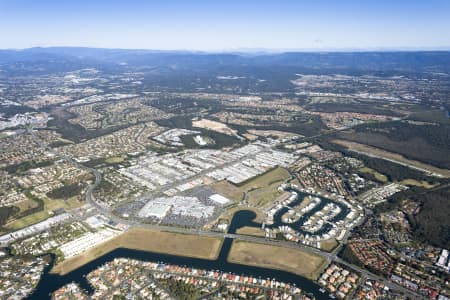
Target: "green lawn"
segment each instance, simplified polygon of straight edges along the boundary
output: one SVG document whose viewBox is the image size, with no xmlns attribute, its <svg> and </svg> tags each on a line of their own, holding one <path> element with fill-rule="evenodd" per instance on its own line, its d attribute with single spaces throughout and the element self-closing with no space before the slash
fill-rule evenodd
<svg viewBox="0 0 450 300">
<path fill-rule="evenodd" d="M 368 173 L 374 175 L 375 178 L 379 181 L 385 183 L 389 180 L 388 179 L 385 175 L 378 172 L 372 169 L 367 167 L 364 167 L 359 169 L 359 171 L 363 173 Z"/>
<path fill-rule="evenodd" d="M 278 186 L 290 178 L 290 174 L 286 169 L 280 168 L 275 168 L 275 169 L 256 177 L 241 185 L 237 186 L 225 181 L 218 182 L 212 185 L 217 191 L 234 200 L 239 201 L 244 198 L 244 192 L 247 192 L 247 199 L 249 204 L 254 207 L 263 207 L 273 202 L 281 193 L 277 191 Z"/>
<path fill-rule="evenodd" d="M 60 208 L 64 208 L 68 210 L 78 207 L 84 204 L 86 202 L 79 202 L 75 197 L 68 200 L 56 200 L 44 199 L 44 209 L 38 212 L 32 214 L 11 222 L 5 225 L 4 227 L 11 230 L 16 230 L 21 228 L 26 227 L 44 220 L 52 216 L 49 212 Z"/>
</svg>

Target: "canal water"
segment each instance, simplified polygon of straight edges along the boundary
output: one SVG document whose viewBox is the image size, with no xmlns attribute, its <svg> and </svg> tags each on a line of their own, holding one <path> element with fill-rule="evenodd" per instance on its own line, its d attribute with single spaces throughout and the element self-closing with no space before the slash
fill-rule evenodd
<svg viewBox="0 0 450 300">
<path fill-rule="evenodd" d="M 66 284 L 73 282 L 77 283 L 87 292 L 92 293 L 93 289 L 84 276 L 93 271 L 102 265 L 116 258 L 127 258 L 145 261 L 151 261 L 209 270 L 216 270 L 255 277 L 268 278 L 272 278 L 277 280 L 294 284 L 300 288 L 305 292 L 313 295 L 318 299 L 331 299 L 327 294 L 319 291 L 320 286 L 314 282 L 301 276 L 285 271 L 243 265 L 228 262 L 227 259 L 233 240 L 229 238 L 225 238 L 220 252 L 216 260 L 211 260 L 177 256 L 165 254 L 121 248 L 112 251 L 96 259 L 65 275 L 58 275 L 49 273 L 53 265 L 54 257 L 52 263 L 45 269 L 41 279 L 35 290 L 27 299 L 40 300 L 51 299 L 51 293 Z M 254 212 L 246 210 L 236 212 L 230 224 L 229 233 L 235 233 L 237 229 L 245 226 L 258 227 L 262 225 L 253 221 L 256 216 Z M 293 206 L 299 204 L 306 194 L 299 193 L 296 202 L 291 204 Z M 281 221 L 281 216 L 274 219 L 275 223 L 271 226 L 279 226 Z M 345 217 L 345 213 L 342 212 L 336 217 L 337 219 Z M 311 213 L 313 213 L 325 205 L 321 203 L 319 207 L 314 209 Z M 299 220 L 299 223 L 293 225 L 301 225 Z"/>
<path fill-rule="evenodd" d="M 333 203 L 339 207 L 341 211 L 327 222 L 316 232 L 313 234 L 320 235 L 331 230 L 333 226 L 331 224 L 339 221 L 345 218 L 345 217 L 349 212 L 349 208 L 345 205 L 339 202 L 331 200 L 327 198 L 319 196 L 314 196 L 310 194 L 301 192 L 296 189 L 289 189 L 289 191 L 296 192 L 298 196 L 287 205 L 292 208 L 298 205 L 308 196 L 318 197 L 321 201 L 312 210 L 302 215 L 297 221 L 290 223 L 282 222 L 282 217 L 289 209 L 288 207 L 284 206 L 274 214 L 273 220 L 273 224 L 269 225 L 265 224 L 265 228 L 277 228 L 281 226 L 289 226 L 294 230 L 303 234 L 312 234 L 304 230 L 300 227 L 313 215 L 324 208 L 328 203 Z M 253 220 L 256 216 L 253 212 L 245 211 L 238 211 L 230 225 L 229 233 L 235 233 L 237 229 L 245 226 L 261 228 L 262 224 L 254 222 Z"/>
</svg>

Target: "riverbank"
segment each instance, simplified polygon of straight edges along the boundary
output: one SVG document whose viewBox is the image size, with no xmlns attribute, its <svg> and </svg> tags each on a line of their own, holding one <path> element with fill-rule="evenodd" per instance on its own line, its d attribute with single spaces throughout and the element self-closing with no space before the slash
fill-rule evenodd
<svg viewBox="0 0 450 300">
<path fill-rule="evenodd" d="M 64 275 L 86 264 L 107 253 L 119 248 L 126 248 L 136 250 L 160 253 L 212 260 L 216 259 L 221 248 L 223 240 L 216 238 L 194 235 L 164 232 L 141 228 L 132 228 L 126 232 L 98 246 L 93 248 L 78 256 L 63 261 L 55 266 L 50 272 L 54 274 Z"/>
</svg>

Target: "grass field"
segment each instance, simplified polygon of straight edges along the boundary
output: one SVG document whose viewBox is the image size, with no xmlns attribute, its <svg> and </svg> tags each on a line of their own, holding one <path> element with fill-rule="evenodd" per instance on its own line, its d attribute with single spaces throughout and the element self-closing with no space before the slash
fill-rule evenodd
<svg viewBox="0 0 450 300">
<path fill-rule="evenodd" d="M 325 251 L 330 252 L 336 248 L 339 244 L 336 239 L 329 239 L 321 242 L 321 249 Z"/>
<path fill-rule="evenodd" d="M 118 156 L 114 156 L 116 157 L 111 157 L 105 160 L 105 162 L 109 164 L 113 164 L 122 163 L 124 161 L 124 157 Z"/>
<path fill-rule="evenodd" d="M 243 136 L 247 139 L 251 141 L 253 141 L 257 139 L 258 137 L 255 135 L 248 133 L 243 134 L 241 135 Z"/>
<path fill-rule="evenodd" d="M 20 211 L 21 212 L 37 207 L 38 205 L 35 201 L 31 200 L 26 200 L 14 204 L 14 206 L 18 207 Z"/>
<path fill-rule="evenodd" d="M 52 273 L 65 274 L 117 248 L 125 248 L 183 256 L 208 259 L 212 260 L 216 258 L 220 250 L 222 243 L 221 239 L 203 236 L 163 232 L 140 228 L 134 228 L 96 247 L 90 249 L 82 254 L 64 261 L 55 266 L 51 271 Z"/>
<path fill-rule="evenodd" d="M 414 179 L 406 179 L 400 182 L 403 184 L 409 186 L 416 186 L 423 187 L 427 189 L 433 188 L 437 186 L 439 184 L 431 184 L 426 181 L 418 181 Z"/>
<path fill-rule="evenodd" d="M 244 210 L 249 210 L 255 213 L 256 215 L 255 219 L 253 221 L 255 222 L 262 223 L 264 219 L 264 214 L 260 209 L 244 206 L 237 206 L 227 210 L 222 214 L 220 216 L 218 219 L 226 219 L 230 221 L 233 217 L 233 216 L 237 211 Z"/>
<path fill-rule="evenodd" d="M 270 171 L 247 182 L 240 186 L 234 185 L 226 181 L 221 181 L 214 184 L 211 186 L 217 191 L 234 200 L 239 201 L 243 199 L 245 194 L 243 193 L 247 193 L 247 199 L 249 204 L 253 207 L 261 208 L 266 206 L 274 201 L 280 194 L 277 189 L 279 185 L 289 179 L 290 175 L 286 169 L 280 168 L 276 168 Z"/>
<path fill-rule="evenodd" d="M 242 190 L 234 185 L 225 180 L 223 180 L 212 184 L 211 186 L 217 191 L 227 197 L 233 200 L 238 202 L 242 200 L 244 195 Z"/>
<path fill-rule="evenodd" d="M 44 208 L 43 210 L 11 222 L 7 223 L 4 227 L 10 230 L 16 230 L 39 222 L 51 217 L 50 211 L 55 210 L 60 208 L 64 208 L 68 210 L 78 207 L 86 203 L 84 201 L 80 202 L 75 197 L 67 200 L 56 200 L 44 199 Z"/>
<path fill-rule="evenodd" d="M 253 135 L 259 136 L 270 137 L 275 137 L 279 139 L 295 136 L 297 136 L 304 137 L 301 135 L 290 132 L 274 130 L 248 130 L 249 133 Z"/>
<path fill-rule="evenodd" d="M 264 237 L 264 231 L 260 228 L 258 228 L 246 226 L 245 227 L 239 228 L 236 232 L 237 234 L 250 235 L 255 236 Z"/>
<path fill-rule="evenodd" d="M 360 172 L 372 174 L 377 180 L 383 183 L 385 183 L 389 180 L 388 179 L 385 175 L 378 172 L 372 169 L 367 167 L 364 167 L 359 169 Z"/>
<path fill-rule="evenodd" d="M 325 259 L 319 256 L 301 251 L 301 250 L 276 246 L 239 241 L 234 241 L 228 257 L 228 261 L 241 264 L 262 267 L 277 269 L 287 271 L 312 279 L 316 279 L 327 263 Z"/>
<path fill-rule="evenodd" d="M 399 154 L 387 151 L 377 148 L 354 142 L 343 140 L 333 140 L 332 142 L 336 144 L 341 145 L 345 147 L 349 150 L 358 153 L 385 159 L 404 165 L 409 166 L 425 171 L 445 177 L 450 177 L 450 170 L 442 168 L 438 168 L 431 165 L 427 164 L 414 160 L 408 159 L 403 156 Z"/>
</svg>

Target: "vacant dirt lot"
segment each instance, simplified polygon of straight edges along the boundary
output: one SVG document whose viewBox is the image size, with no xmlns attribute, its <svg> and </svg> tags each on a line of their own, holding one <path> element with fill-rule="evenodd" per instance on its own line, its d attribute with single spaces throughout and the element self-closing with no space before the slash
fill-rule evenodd
<svg viewBox="0 0 450 300">
<path fill-rule="evenodd" d="M 225 124 L 219 122 L 206 119 L 202 119 L 197 121 L 193 121 L 192 124 L 193 127 L 202 128 L 214 131 L 233 136 L 237 136 L 237 132 L 234 130 L 230 128 Z"/>
</svg>

